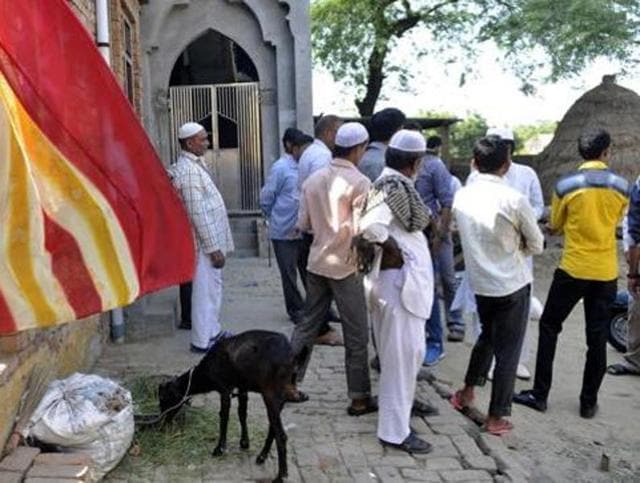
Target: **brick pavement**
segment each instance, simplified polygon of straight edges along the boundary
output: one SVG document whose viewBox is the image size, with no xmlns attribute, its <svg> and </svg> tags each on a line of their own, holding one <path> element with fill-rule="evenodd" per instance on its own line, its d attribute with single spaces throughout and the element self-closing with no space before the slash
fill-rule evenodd
<svg viewBox="0 0 640 483">
<path fill-rule="evenodd" d="M 376 438 L 377 414 L 358 417 L 347 416 L 346 409 L 348 403 L 344 373 L 344 348 L 316 347 L 302 388 L 310 395 L 310 400 L 302 404 L 288 404 L 283 411 L 283 420 L 288 436 L 289 481 L 317 482 L 378 481 L 525 481 L 529 476 L 500 439 L 481 433 L 475 425 L 454 410 L 436 390 L 445 396 L 450 388 L 441 382 L 418 381 L 418 397 L 432 401 L 440 410 L 440 415 L 428 418 L 412 418 L 412 427 L 435 447 L 432 453 L 413 457 L 401 451 L 381 447 Z M 113 471 L 106 480 L 113 483 L 136 482 L 179 482 L 260 481 L 274 477 L 277 472 L 275 447 L 264 466 L 257 466 L 254 461 L 262 441 L 252 440 L 249 451 L 240 450 L 237 441 L 229 440 L 228 453 L 224 457 L 193 462 L 185 467 L 178 467 L 169 463 L 159 468 L 147 468 L 129 464 Z M 185 350 L 188 343 L 188 334 L 181 331 L 171 338 L 156 339 L 142 343 L 107 347 L 96 368 L 97 373 L 117 378 L 130 377 L 135 373 L 170 374 L 180 372 L 198 359 Z M 238 320 L 239 305 L 232 302 L 241 294 L 254 302 L 255 314 L 245 314 L 245 320 L 264 317 L 265 309 L 259 304 L 271 304 L 276 312 L 281 311 L 280 289 L 272 268 L 251 269 L 251 281 L 246 283 L 248 261 L 232 260 L 233 275 L 225 287 L 226 318 Z M 266 422 L 265 410 L 259 397 L 251 395 L 249 406 L 249 423 L 251 434 L 257 427 L 264 433 Z M 208 407 L 217 412 L 219 406 L 217 394 L 195 397 L 194 404 Z M 269 327 L 285 331 L 290 330 L 290 324 L 282 322 Z M 372 371 L 374 392 L 377 385 L 377 375 Z"/>
</svg>

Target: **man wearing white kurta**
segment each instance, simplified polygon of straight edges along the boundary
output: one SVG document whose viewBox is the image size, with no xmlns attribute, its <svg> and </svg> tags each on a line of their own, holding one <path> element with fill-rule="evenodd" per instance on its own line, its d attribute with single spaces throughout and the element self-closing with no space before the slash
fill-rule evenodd
<svg viewBox="0 0 640 483">
<path fill-rule="evenodd" d="M 424 231 L 429 222 L 429 212 L 414 189 L 412 177 L 416 174 L 426 148 L 424 138 L 415 131 L 401 130 L 392 137 L 385 155 L 387 164 L 369 193 L 366 210 L 360 225 L 360 243 L 373 248 L 375 254 L 366 281 L 368 307 L 372 326 L 377 343 L 381 369 L 378 400 L 379 414 L 377 435 L 383 445 L 392 446 L 411 453 L 428 453 L 432 447 L 411 431 L 409 424 L 416 385 L 416 378 L 424 357 L 424 323 L 431 313 L 434 281 L 430 254 Z"/>
<path fill-rule="evenodd" d="M 525 196 L 529 202 L 538 221 L 543 218 L 545 207 L 540 181 L 534 169 L 528 166 L 511 161 L 510 167 L 503 178 L 507 185 L 513 188 Z M 531 342 L 530 332 L 527 328 L 517 370 L 517 377 L 524 380 L 530 379 L 531 375 L 527 367 L 529 359 Z M 509 147 L 509 158 L 511 159 L 515 146 L 514 132 L 508 128 L 493 128 L 487 129 L 486 136 L 499 136 Z M 532 291 L 529 320 L 539 320 L 542 310 L 542 306 L 539 300 L 534 296 Z M 476 179 L 479 173 L 474 169 L 467 179 L 467 184 Z M 527 264 L 533 276 L 533 257 L 529 256 L 527 260 Z M 475 338 L 479 336 L 480 328 L 478 319 L 476 317 Z M 493 365 L 488 378 L 493 379 Z"/>
<path fill-rule="evenodd" d="M 186 123 L 179 130 L 178 136 L 182 150 L 176 162 L 169 169 L 172 182 L 182 199 L 193 228 L 197 246 L 196 266 L 193 280 L 192 297 L 192 317 L 191 350 L 195 352 L 205 352 L 222 336 L 219 318 L 222 299 L 222 270 L 228 253 L 233 251 L 234 247 L 226 209 L 223 199 L 202 159 L 209 145 L 207 134 L 204 128 L 196 123 Z"/>
</svg>

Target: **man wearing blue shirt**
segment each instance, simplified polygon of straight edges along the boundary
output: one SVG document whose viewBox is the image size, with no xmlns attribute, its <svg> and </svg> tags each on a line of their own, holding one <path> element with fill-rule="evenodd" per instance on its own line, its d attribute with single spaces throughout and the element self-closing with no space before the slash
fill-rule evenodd
<svg viewBox="0 0 640 483">
<path fill-rule="evenodd" d="M 304 306 L 304 299 L 298 288 L 297 281 L 298 272 L 304 284 L 306 276 L 306 260 L 301 249 L 302 240 L 299 235 L 293 235 L 295 225 L 297 220 L 299 200 L 298 177 L 298 160 L 294 158 L 293 152 L 299 153 L 303 147 L 313 142 L 313 138 L 294 128 L 290 128 L 285 131 L 283 142 L 285 154 L 273 164 L 268 177 L 260 195 L 260 205 L 269 222 L 269 236 L 272 242 L 277 263 L 280 272 L 285 303 L 288 316 L 295 324 L 301 320 Z"/>
<path fill-rule="evenodd" d="M 432 136 L 427 139 L 427 153 L 423 159 L 422 165 L 416 181 L 416 189 L 436 220 L 432 241 L 432 248 L 434 267 L 438 276 L 442 273 L 446 312 L 449 329 L 449 341 L 461 341 L 464 336 L 464 325 L 460 311 L 451 311 L 450 307 L 455 293 L 455 276 L 453 264 L 453 247 L 450 233 L 451 215 L 451 208 L 453 201 L 453 194 L 451 182 L 452 177 L 439 155 L 439 149 L 442 143 L 441 139 L 437 136 Z M 429 366 L 437 364 L 444 356 L 443 333 L 438 297 L 434 297 L 432 313 L 426 324 L 427 340 L 427 348 L 424 363 Z"/>
</svg>

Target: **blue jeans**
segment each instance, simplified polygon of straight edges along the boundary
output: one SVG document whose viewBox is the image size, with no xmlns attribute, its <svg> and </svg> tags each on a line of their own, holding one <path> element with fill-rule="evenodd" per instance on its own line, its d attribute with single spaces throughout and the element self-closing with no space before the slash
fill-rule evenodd
<svg viewBox="0 0 640 483">
<path fill-rule="evenodd" d="M 426 321 L 425 325 L 426 339 L 427 346 L 436 345 L 443 347 L 443 332 L 442 321 L 440 311 L 440 306 L 434 286 L 434 293 L 432 310 L 431 315 Z"/>
<path fill-rule="evenodd" d="M 446 320 L 449 330 L 457 330 L 464 331 L 465 324 L 460 310 L 451 311 L 451 305 L 455 296 L 458 284 L 455 275 L 455 269 L 452 239 L 450 233 L 446 239 L 442 240 L 439 248 L 433 255 L 435 280 L 440 282 L 442 286 L 446 313 Z"/>
</svg>

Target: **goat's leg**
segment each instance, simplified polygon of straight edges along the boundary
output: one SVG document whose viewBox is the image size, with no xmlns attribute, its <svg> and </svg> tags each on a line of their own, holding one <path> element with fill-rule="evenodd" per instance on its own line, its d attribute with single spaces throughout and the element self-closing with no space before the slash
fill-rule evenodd
<svg viewBox="0 0 640 483">
<path fill-rule="evenodd" d="M 278 455 L 278 473 L 273 482 L 279 482 L 288 476 L 287 461 L 287 452 L 286 445 L 287 437 L 283 427 L 280 415 L 284 402 L 283 394 L 271 394 L 263 394 L 263 398 L 266 406 L 269 419 L 270 427 L 273 428 L 273 433 L 275 438 Z"/>
<path fill-rule="evenodd" d="M 220 393 L 220 403 L 221 401 L 219 427 L 220 431 L 218 444 L 213 451 L 213 456 L 220 456 L 225 452 L 226 448 L 227 431 L 229 415 L 231 400 L 231 396 L 230 392 L 225 391 Z"/>
<path fill-rule="evenodd" d="M 272 425 L 269 423 L 269 428 L 267 436 L 263 447 L 256 459 L 256 463 L 261 466 L 266 460 L 268 456 L 274 439 L 275 433 Z"/>
<path fill-rule="evenodd" d="M 238 415 L 240 423 L 241 428 L 240 447 L 243 449 L 249 449 L 249 439 L 247 427 L 247 412 L 248 396 L 247 392 L 240 392 L 238 396 Z"/>
</svg>

